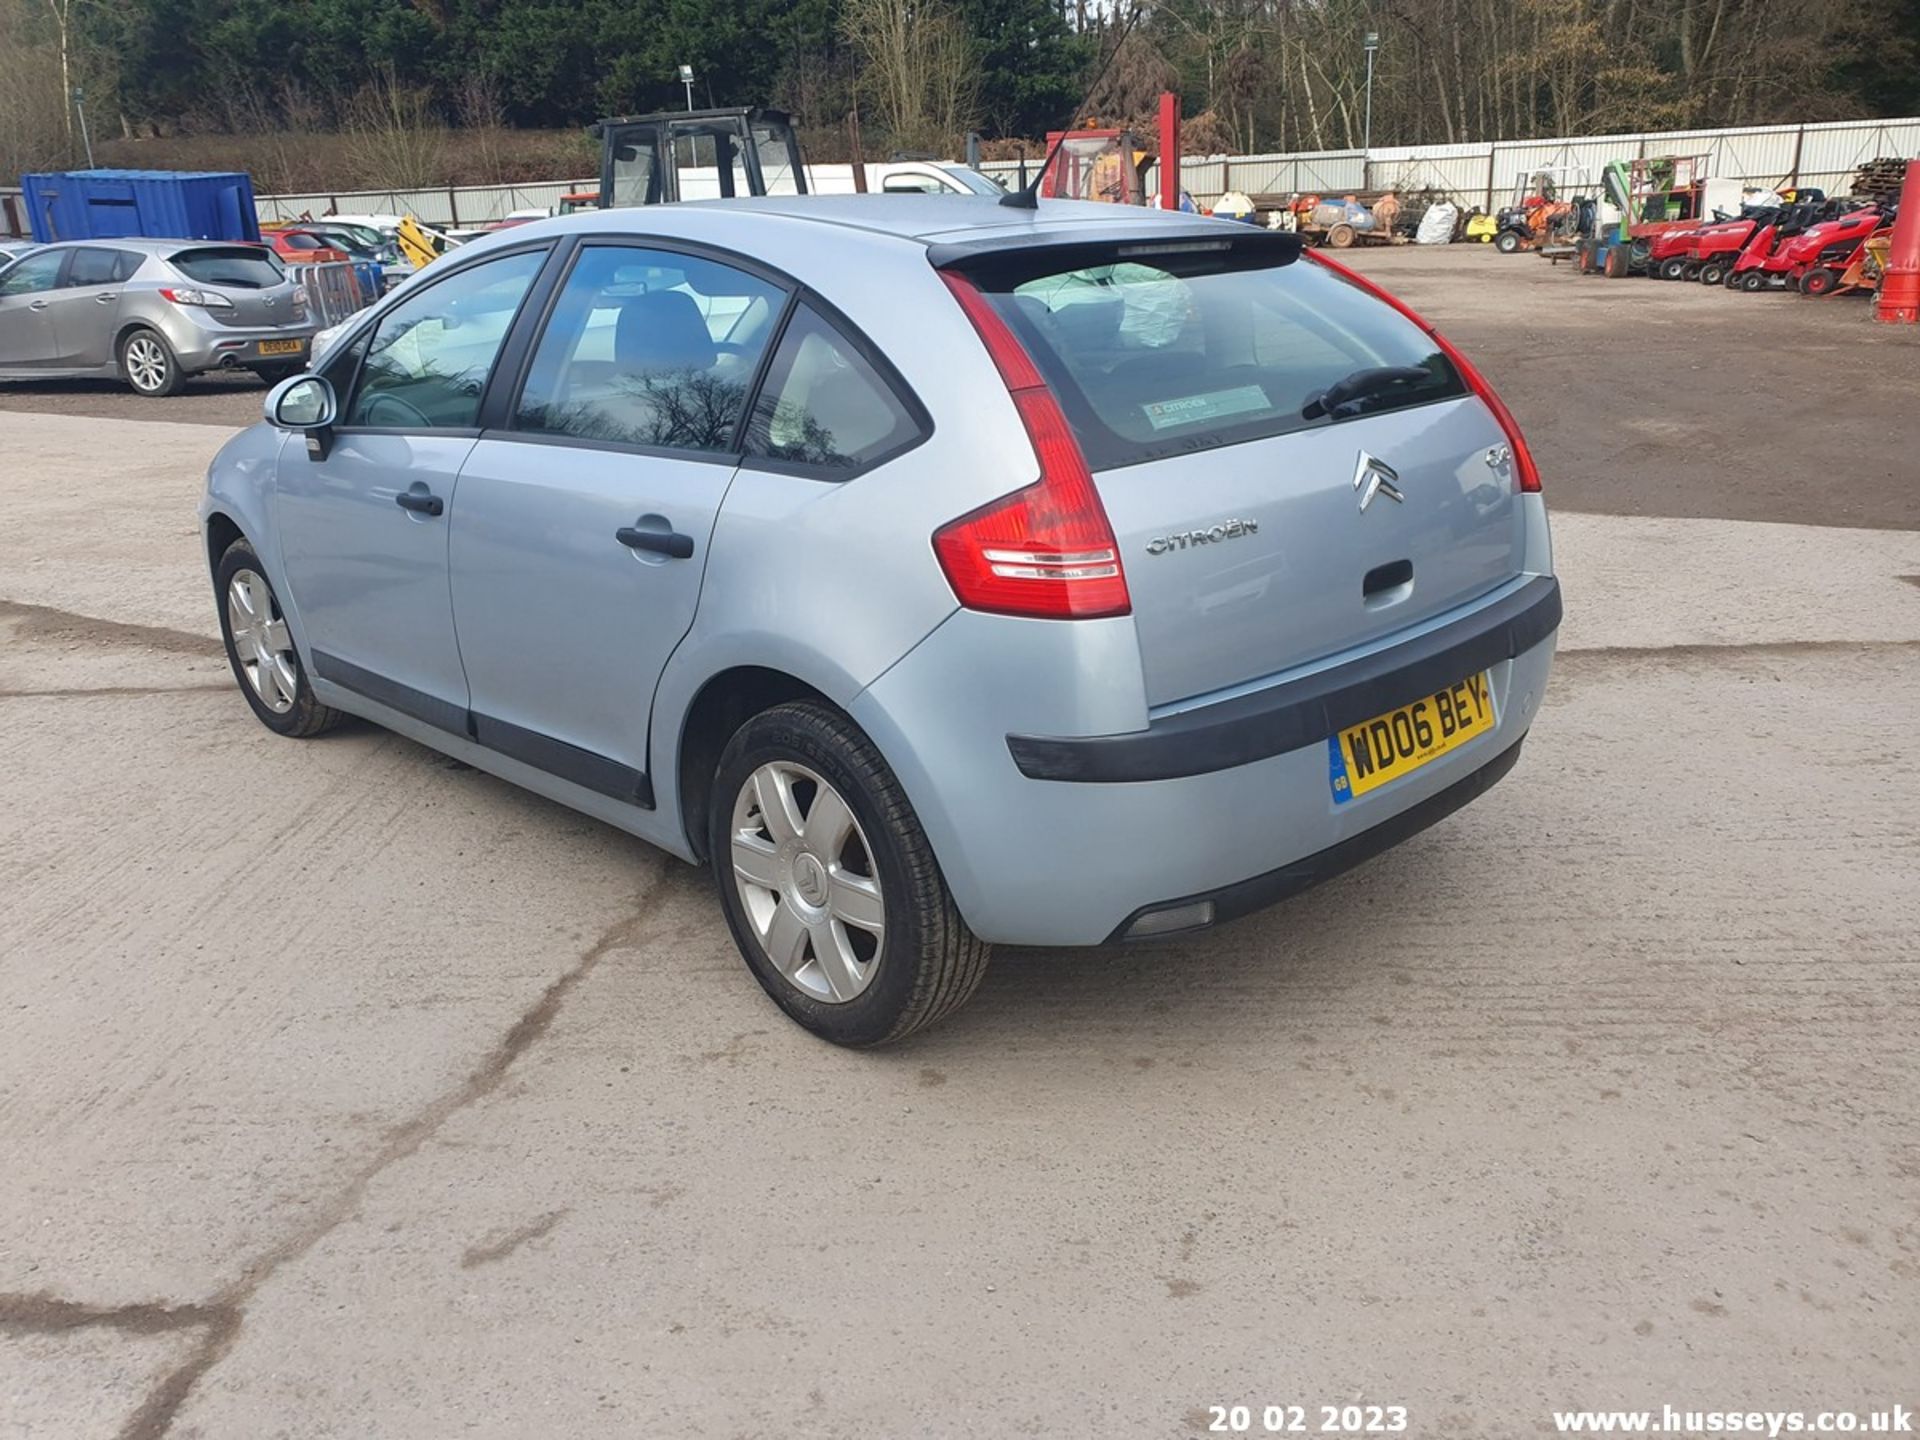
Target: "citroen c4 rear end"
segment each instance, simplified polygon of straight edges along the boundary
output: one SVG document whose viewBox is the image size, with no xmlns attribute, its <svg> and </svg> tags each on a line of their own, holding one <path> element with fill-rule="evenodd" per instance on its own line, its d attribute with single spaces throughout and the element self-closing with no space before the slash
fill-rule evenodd
<svg viewBox="0 0 1920 1440">
<path fill-rule="evenodd" d="M 1510 771 L 1543 697 L 1561 610 L 1538 471 L 1513 417 L 1462 355 L 1398 301 L 1281 235 L 1217 226 L 1173 236 L 1142 225 L 1074 234 L 954 236 L 929 254 L 979 344 L 947 363 L 995 374 L 999 392 L 976 421 L 1025 439 L 1031 483 L 952 520 L 931 541 L 960 610 L 862 694 L 852 710 L 901 773 L 968 924 L 986 941 L 1082 945 L 1189 933 L 1247 913 L 1358 864 L 1464 805 Z"/>
<path fill-rule="evenodd" d="M 650 206 L 537 222 L 466 246 L 344 327 L 312 374 L 285 381 L 214 463 L 201 513 L 229 656 L 247 702 L 272 731 L 303 738 L 359 714 L 711 867 L 726 921 L 754 977 L 792 1018 L 840 1044 L 894 1040 L 950 1013 L 979 984 L 992 943 L 1095 945 L 1202 931 L 1343 870 L 1445 816 L 1508 772 L 1542 701 L 1560 610 L 1537 471 L 1513 420 L 1468 363 L 1431 329 L 1366 283 L 1302 254 L 1297 238 L 1204 219 L 1061 202 L 1026 211 L 965 197 L 845 196 Z"/>
</svg>

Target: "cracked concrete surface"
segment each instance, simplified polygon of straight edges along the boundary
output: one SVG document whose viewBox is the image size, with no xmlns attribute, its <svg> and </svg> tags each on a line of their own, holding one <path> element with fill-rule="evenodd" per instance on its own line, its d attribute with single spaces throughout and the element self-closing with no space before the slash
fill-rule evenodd
<svg viewBox="0 0 1920 1440">
<path fill-rule="evenodd" d="M 1206 938 L 1124 952 L 1004 952 L 972 1007 L 909 1047 L 854 1056 L 816 1044 L 782 1020 L 740 966 L 701 875 L 609 830 L 367 726 L 295 746 L 266 734 L 232 690 L 192 536 L 124 565 L 33 518 L 0 541 L 0 1437 L 134 1437 L 1200 1434 L 1209 1403 L 1407 1403 L 1418 1435 L 1532 1436 L 1555 1407 L 1696 1401 L 1820 1407 L 1920 1402 L 1920 1088 L 1909 1041 L 1920 990 L 1920 765 L 1910 739 L 1920 696 L 1920 533 L 1564 514 L 1555 523 L 1570 612 L 1563 661 L 1520 768 L 1476 806 L 1363 871 Z M 0 501 L 84 468 L 104 505 L 188 518 L 212 430 L 0 414 L 0 451 L 39 468 L 0 470 Z M 150 462 L 102 479 L 104 452 Z"/>
</svg>

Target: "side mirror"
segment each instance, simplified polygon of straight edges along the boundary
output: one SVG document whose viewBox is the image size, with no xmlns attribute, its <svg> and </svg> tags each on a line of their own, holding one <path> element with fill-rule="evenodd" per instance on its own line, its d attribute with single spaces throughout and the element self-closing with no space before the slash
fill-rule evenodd
<svg viewBox="0 0 1920 1440">
<path fill-rule="evenodd" d="M 324 377 L 305 373 L 281 382 L 269 391 L 263 406 L 266 420 L 279 429 L 305 432 L 310 457 L 317 460 L 325 459 L 331 444 L 331 428 L 337 420 L 337 398 L 331 385 Z"/>
</svg>

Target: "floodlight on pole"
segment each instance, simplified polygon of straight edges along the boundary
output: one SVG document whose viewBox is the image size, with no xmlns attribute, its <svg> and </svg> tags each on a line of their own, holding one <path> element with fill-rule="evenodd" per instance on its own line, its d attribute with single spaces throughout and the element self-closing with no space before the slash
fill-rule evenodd
<svg viewBox="0 0 1920 1440">
<path fill-rule="evenodd" d="M 92 169 L 95 165 L 90 138 L 84 111 L 84 91 L 82 87 L 74 87 L 72 91 L 72 99 L 76 114 L 78 117 L 86 155 L 88 168 Z"/>
<path fill-rule="evenodd" d="M 695 77 L 692 66 L 682 63 L 678 68 L 678 76 L 686 91 L 687 109 L 690 113 L 693 109 L 692 89 Z"/>
<path fill-rule="evenodd" d="M 1365 152 L 1370 153 L 1371 145 L 1371 99 L 1372 95 L 1375 53 L 1378 47 L 1379 37 L 1376 31 L 1368 30 L 1364 36 L 1364 45 L 1366 60 L 1365 109 L 1363 148 Z"/>
</svg>

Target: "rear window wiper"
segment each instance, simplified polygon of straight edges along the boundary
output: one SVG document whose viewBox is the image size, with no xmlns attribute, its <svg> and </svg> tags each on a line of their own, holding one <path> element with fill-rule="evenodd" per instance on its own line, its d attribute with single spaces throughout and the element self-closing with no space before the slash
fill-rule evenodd
<svg viewBox="0 0 1920 1440">
<path fill-rule="evenodd" d="M 1398 386 L 1412 385 L 1434 379 L 1433 371 L 1423 366 L 1381 366 L 1361 369 L 1349 374 L 1328 387 L 1309 396 L 1301 411 L 1302 417 L 1309 420 L 1341 413 L 1358 413 L 1357 406 L 1359 402 L 1382 395 Z"/>
</svg>

